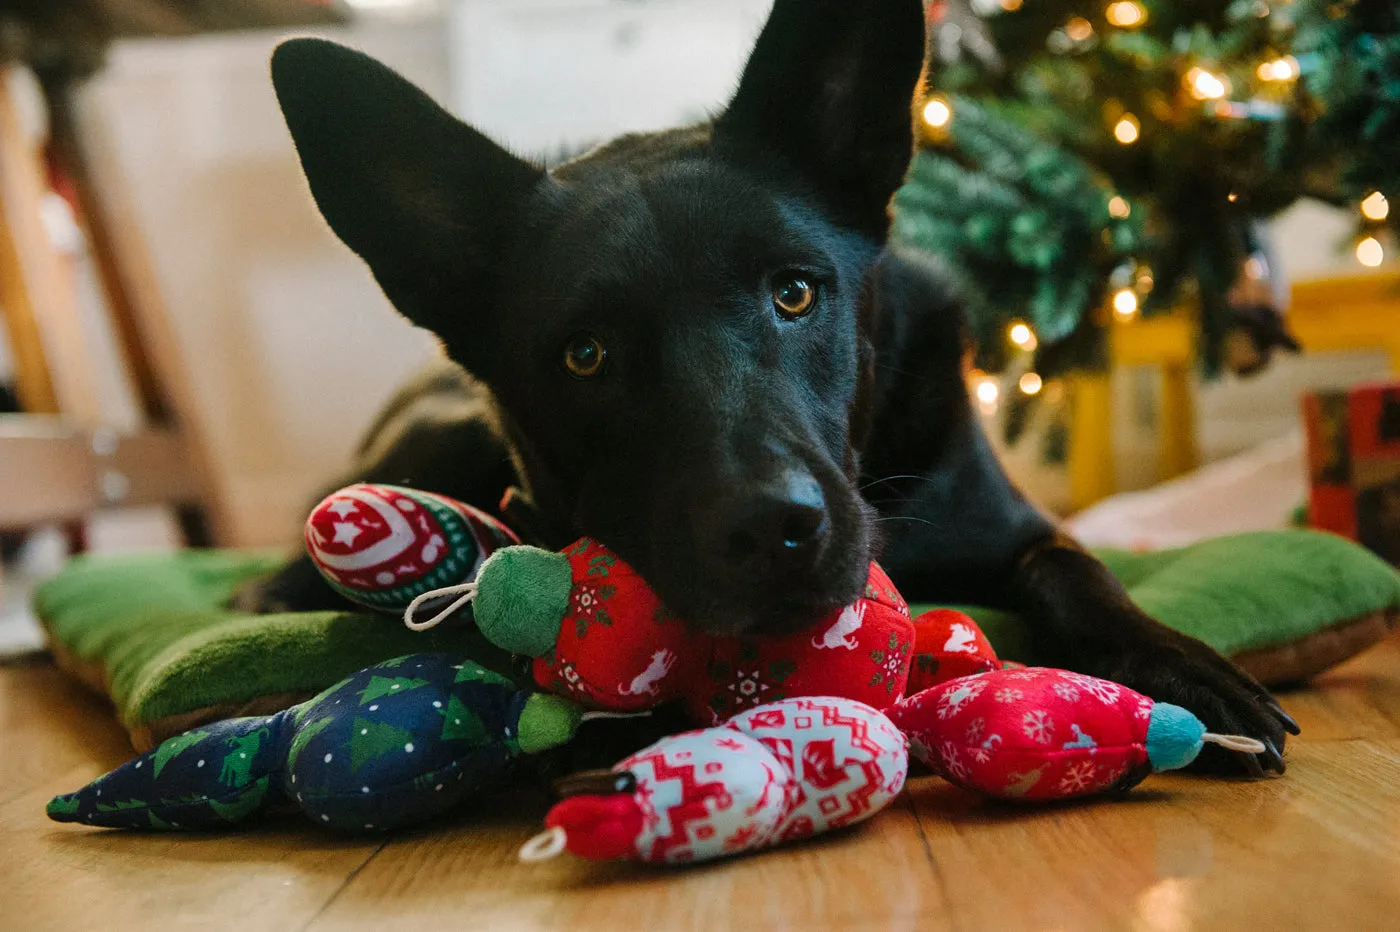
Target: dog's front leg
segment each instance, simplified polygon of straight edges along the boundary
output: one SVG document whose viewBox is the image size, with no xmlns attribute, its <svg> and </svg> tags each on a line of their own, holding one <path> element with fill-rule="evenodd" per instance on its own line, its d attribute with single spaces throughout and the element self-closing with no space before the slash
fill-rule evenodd
<svg viewBox="0 0 1400 932">
<path fill-rule="evenodd" d="M 1036 622 L 1036 642 L 1041 657 L 1049 663 L 1119 682 L 1153 698 L 1186 707 L 1202 718 L 1213 732 L 1258 737 L 1269 749 L 1262 755 L 1241 754 L 1210 746 L 1198 760 L 1197 769 L 1216 771 L 1244 771 L 1259 777 L 1265 768 L 1282 773 L 1285 731 L 1298 734 L 1298 727 L 1261 684 L 1205 644 L 1162 625 L 1140 609 L 1106 567 L 1067 536 L 1058 533 L 1029 547 L 1015 564 L 1007 589 L 1016 608 Z"/>
<path fill-rule="evenodd" d="M 1297 727 L 1261 685 L 1203 643 L 1164 626 L 1140 609 L 1109 570 L 1034 509 L 1009 481 L 976 422 L 964 413 L 938 431 L 916 430 L 912 425 L 894 435 L 903 438 L 944 437 L 941 456 L 929 456 L 916 449 L 884 447 L 878 474 L 892 477 L 868 483 L 869 495 L 880 512 L 887 544 L 881 562 L 910 600 L 991 605 L 1017 612 L 1028 622 L 1040 662 L 1116 681 L 1153 698 L 1186 707 L 1202 719 L 1211 731 L 1247 735 L 1267 742 L 1270 749 L 1258 757 L 1210 747 L 1198 758 L 1197 769 L 1262 774 L 1264 767 L 1281 772 L 1285 732 L 1297 733 Z M 907 467 L 921 461 L 936 465 L 921 472 Z"/>
</svg>

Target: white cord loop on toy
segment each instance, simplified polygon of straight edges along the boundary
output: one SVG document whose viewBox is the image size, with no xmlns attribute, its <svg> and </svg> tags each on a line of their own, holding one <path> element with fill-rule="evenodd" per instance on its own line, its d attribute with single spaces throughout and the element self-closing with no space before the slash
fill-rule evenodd
<svg viewBox="0 0 1400 932">
<path fill-rule="evenodd" d="M 518 852 L 518 860 L 523 863 L 538 863 L 555 858 L 565 850 L 567 839 L 566 831 L 561 827 L 556 826 L 534 837 L 525 843 Z"/>
<path fill-rule="evenodd" d="M 425 631 L 433 628 L 473 600 L 478 592 L 478 582 L 472 581 L 426 592 L 414 599 L 405 610 L 404 621 L 406 627 L 415 632 Z M 447 607 L 428 620 L 420 622 L 414 619 L 415 612 L 426 602 L 434 599 L 456 595 L 460 596 Z"/>
<path fill-rule="evenodd" d="M 1267 751 L 1264 743 L 1258 740 L 1242 736 L 1205 733 L 1202 737 L 1203 741 L 1216 744 L 1231 750 L 1248 753 L 1258 754 Z"/>
<path fill-rule="evenodd" d="M 635 712 L 620 712 L 592 711 L 584 712 L 580 718 L 580 723 L 603 719 L 626 719 L 646 717 L 650 717 L 653 713 L 649 710 Z"/>
</svg>

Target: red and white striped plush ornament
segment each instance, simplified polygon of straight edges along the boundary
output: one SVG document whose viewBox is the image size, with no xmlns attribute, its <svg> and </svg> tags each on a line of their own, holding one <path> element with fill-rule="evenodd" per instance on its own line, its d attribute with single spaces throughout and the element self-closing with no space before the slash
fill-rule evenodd
<svg viewBox="0 0 1400 932">
<path fill-rule="evenodd" d="M 1254 739 L 1210 734 L 1192 713 L 1175 705 L 1160 703 L 1118 684 L 1090 676 L 1049 668 L 1006 669 L 955 679 L 912 696 L 886 711 L 891 721 L 908 735 L 912 755 L 949 781 L 976 792 L 1008 799 L 1041 800 L 1063 799 L 1131 788 L 1151 773 L 1183 767 L 1193 761 L 1206 741 L 1254 754 L 1264 752 L 1264 745 Z"/>
<path fill-rule="evenodd" d="M 521 849 L 521 860 L 540 860 L 567 851 L 588 859 L 631 859 L 654 863 L 688 863 L 751 851 L 864 821 L 888 805 L 902 789 L 908 771 L 907 740 L 882 713 L 858 701 L 829 697 L 807 697 L 766 704 L 732 718 L 723 726 L 669 737 L 622 761 L 612 771 L 619 778 L 612 792 L 569 796 L 552 808 L 545 821 L 548 830 Z"/>
<path fill-rule="evenodd" d="M 344 488 L 327 497 L 313 509 L 304 527 L 307 552 L 329 585 L 348 599 L 373 609 L 401 613 L 415 597 L 426 592 L 464 583 L 474 578 L 483 561 L 499 548 L 520 543 L 513 533 L 493 517 L 464 503 L 431 493 L 388 485 L 360 484 Z"/>
</svg>

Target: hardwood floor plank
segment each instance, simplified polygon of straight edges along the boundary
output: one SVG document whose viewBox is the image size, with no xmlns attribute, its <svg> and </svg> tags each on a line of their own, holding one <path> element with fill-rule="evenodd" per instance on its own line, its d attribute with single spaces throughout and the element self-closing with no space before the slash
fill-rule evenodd
<svg viewBox="0 0 1400 932">
<path fill-rule="evenodd" d="M 84 766 L 62 774 L 0 807 L 0 837 L 11 841 L 0 846 L 0 927 L 28 932 L 176 928 L 247 930 L 296 930 L 304 927 L 378 848 L 378 842 L 337 838 L 308 824 L 288 820 L 227 835 L 166 834 L 100 830 L 48 822 L 43 805 L 54 793 L 80 785 L 91 773 Z"/>
<path fill-rule="evenodd" d="M 113 717 L 111 707 L 99 697 L 57 672 L 52 666 L 0 667 L 0 805 L 28 792 L 56 774 L 87 766 L 77 786 L 134 755 L 125 733 Z"/>
<path fill-rule="evenodd" d="M 1280 692 L 1279 699 L 1304 729 L 1304 738 L 1310 741 L 1368 738 L 1381 739 L 1400 737 L 1400 631 L 1384 642 L 1316 678 L 1304 687 Z"/>
<path fill-rule="evenodd" d="M 946 903 L 939 880 L 926 854 L 912 810 L 901 805 L 849 833 L 749 858 L 675 870 L 629 864 L 592 864 L 568 857 L 538 865 L 519 865 L 515 853 L 539 823 L 516 814 L 436 830 L 389 844 L 310 928 L 396 930 L 456 924 L 485 929 L 568 929 L 572 932 L 620 929 L 714 930 L 744 926 L 759 929 L 853 928 L 873 919 L 886 928 L 948 930 Z"/>
<path fill-rule="evenodd" d="M 541 865 L 520 865 L 515 851 L 538 827 L 543 801 L 522 799 L 465 813 L 443 824 L 378 840 L 336 838 L 293 816 L 229 835 L 164 835 L 98 831 L 47 822 L 42 804 L 127 758 L 131 752 L 106 706 L 51 668 L 0 668 L 0 928 L 31 930 L 190 928 L 251 930 L 570 929 L 907 929 L 912 930 L 1127 929 L 1136 932 L 1198 932 L 1216 929 L 1400 928 L 1400 637 L 1394 639 L 1282 698 L 1305 732 L 1288 744 L 1288 775 L 1255 783 L 1175 775 L 1154 776 L 1124 800 L 1031 809 L 981 801 L 932 777 L 919 777 L 893 809 L 854 831 L 754 857 L 681 870 L 560 859 Z"/>
</svg>

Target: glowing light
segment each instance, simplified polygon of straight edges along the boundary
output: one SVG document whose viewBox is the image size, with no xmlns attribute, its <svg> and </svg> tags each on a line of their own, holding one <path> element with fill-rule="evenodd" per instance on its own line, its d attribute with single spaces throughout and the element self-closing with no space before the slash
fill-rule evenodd
<svg viewBox="0 0 1400 932">
<path fill-rule="evenodd" d="M 1290 55 L 1273 61 L 1261 63 L 1256 70 L 1258 77 L 1265 81 L 1289 81 L 1298 77 L 1300 70 L 1297 60 Z"/>
<path fill-rule="evenodd" d="M 1013 12 L 1021 8 L 1023 0 L 1001 0 L 1000 4 L 1003 10 L 1010 12 Z"/>
<path fill-rule="evenodd" d="M 951 105 L 944 99 L 936 96 L 926 104 L 923 110 L 923 119 L 930 126 L 936 129 L 945 128 L 950 121 L 952 116 Z"/>
<path fill-rule="evenodd" d="M 1233 203 L 1238 202 L 1239 198 L 1239 194 L 1236 192 L 1230 192 L 1227 196 L 1228 202 Z"/>
<path fill-rule="evenodd" d="M 1361 203 L 1360 208 L 1361 212 L 1366 219 L 1374 221 L 1383 221 L 1388 217 L 1389 207 L 1387 198 L 1377 190 L 1365 198 Z"/>
<path fill-rule="evenodd" d="M 976 387 L 976 394 L 978 399 L 983 405 L 991 407 L 996 405 L 1000 396 L 1000 388 L 994 379 L 989 377 L 980 381 Z"/>
<path fill-rule="evenodd" d="M 1044 385 L 1042 377 L 1038 374 L 1034 372 L 1028 372 L 1023 374 L 1019 381 L 1019 388 L 1025 395 L 1034 396 L 1040 393 Z"/>
<path fill-rule="evenodd" d="M 1008 334 L 1011 341 L 1017 346 L 1027 351 L 1034 351 L 1038 345 L 1038 339 L 1030 327 L 1023 323 L 1016 323 L 1010 327 Z"/>
<path fill-rule="evenodd" d="M 1368 267 L 1378 267 L 1385 261 L 1385 253 L 1382 244 L 1374 237 L 1368 237 L 1359 242 L 1356 248 L 1356 257 L 1361 264 Z"/>
<path fill-rule="evenodd" d="M 1146 19 L 1146 10 L 1142 5 L 1134 0 L 1120 0 L 1109 5 L 1106 10 L 1106 19 L 1111 25 L 1122 28 L 1132 28 L 1142 25 Z"/>
<path fill-rule="evenodd" d="M 1084 42 L 1092 36 L 1094 31 L 1091 23 L 1083 17 L 1074 17 L 1067 22 L 1064 28 L 1066 35 L 1075 42 Z"/>
<path fill-rule="evenodd" d="M 1129 145 L 1137 141 L 1140 135 L 1140 123 L 1134 115 L 1130 113 L 1120 118 L 1114 128 L 1114 136 L 1121 145 Z"/>
<path fill-rule="evenodd" d="M 1118 219 L 1123 219 L 1129 217 L 1131 213 L 1131 207 L 1127 200 L 1119 196 L 1115 196 L 1108 202 L 1108 209 L 1111 216 Z"/>
<path fill-rule="evenodd" d="M 1193 67 L 1187 73 L 1185 77 L 1187 87 L 1192 96 L 1200 100 L 1216 100 L 1225 96 L 1229 90 L 1229 84 L 1223 76 L 1217 75 L 1199 67 Z"/>
<path fill-rule="evenodd" d="M 1146 293 L 1151 292 L 1155 285 L 1155 281 L 1151 269 L 1143 265 L 1139 269 L 1135 284 L 1137 292 Z"/>
<path fill-rule="evenodd" d="M 1139 300 L 1136 293 L 1131 289 L 1125 288 L 1118 291 L 1113 298 L 1113 305 L 1114 311 L 1118 318 L 1125 321 L 1133 319 L 1137 315 L 1139 308 Z"/>
</svg>

